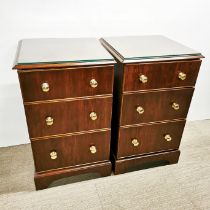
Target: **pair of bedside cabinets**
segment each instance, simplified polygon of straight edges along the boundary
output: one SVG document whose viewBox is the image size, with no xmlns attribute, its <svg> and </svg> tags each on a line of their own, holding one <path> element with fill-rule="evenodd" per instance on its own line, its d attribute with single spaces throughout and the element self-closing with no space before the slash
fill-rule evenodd
<svg viewBox="0 0 210 210">
<path fill-rule="evenodd" d="M 107 176 L 111 174 L 113 168 L 115 175 L 139 168 L 145 168 L 154 165 L 178 163 L 180 153 L 179 148 L 187 114 L 189 108 L 201 62 L 202 54 L 162 36 L 132 36 L 130 37 L 111 37 L 98 40 L 90 38 L 70 39 L 26 39 L 19 42 L 14 69 L 17 69 L 21 88 L 29 134 L 35 165 L 35 184 L 37 189 L 45 189 L 54 181 L 61 178 L 87 173 L 98 173 L 102 176 Z"/>
</svg>

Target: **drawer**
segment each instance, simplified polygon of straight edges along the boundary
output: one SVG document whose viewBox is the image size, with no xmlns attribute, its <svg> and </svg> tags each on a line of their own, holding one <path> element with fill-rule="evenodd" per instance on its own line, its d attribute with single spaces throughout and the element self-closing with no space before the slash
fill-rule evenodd
<svg viewBox="0 0 210 210">
<path fill-rule="evenodd" d="M 70 69 L 60 70 L 46 70 L 26 72 L 19 72 L 19 77 L 23 99 L 26 102 L 45 100 L 56 99 L 69 98 L 76 97 L 97 95 L 108 94 L 112 94 L 113 84 L 113 66 L 102 66 L 100 67 L 87 67 Z"/>
<path fill-rule="evenodd" d="M 100 161 L 107 160 L 109 159 L 110 149 L 110 130 L 105 132 L 101 132 L 70 136 L 66 137 L 49 139 L 47 140 L 42 140 L 32 141 L 32 147 L 34 158 L 35 163 L 36 171 L 41 171 L 59 168 L 78 165 L 88 163 Z"/>
<path fill-rule="evenodd" d="M 135 127 L 125 128 L 120 128 L 119 138 L 118 143 L 118 148 L 117 157 L 123 157 L 141 154 L 156 152 L 161 151 L 165 151 L 179 148 L 180 143 L 183 131 L 185 125 L 185 121 L 176 121 L 178 122 L 161 123 Z"/>
<path fill-rule="evenodd" d="M 151 89 L 167 88 L 185 86 L 194 86 L 196 81 L 199 70 L 201 64 L 201 60 L 195 60 L 193 61 L 179 61 L 169 62 L 151 63 L 133 64 L 129 64 L 125 65 L 124 69 L 124 82 L 123 91 L 133 91 Z"/>
<path fill-rule="evenodd" d="M 60 134 L 97 129 L 106 128 L 110 128 L 111 124 L 112 98 L 113 97 L 107 97 L 105 98 L 99 98 L 80 100 L 69 101 L 49 103 L 33 104 L 29 105 L 25 105 L 25 111 L 28 125 L 29 135 L 32 138 Z"/>
<path fill-rule="evenodd" d="M 186 88 L 184 89 L 155 91 L 139 93 L 123 95 L 123 102 L 121 116 L 121 125 L 126 125 L 142 123 L 157 121 L 177 119 L 182 118 L 186 118 L 190 104 L 194 89 L 192 88 Z"/>
</svg>

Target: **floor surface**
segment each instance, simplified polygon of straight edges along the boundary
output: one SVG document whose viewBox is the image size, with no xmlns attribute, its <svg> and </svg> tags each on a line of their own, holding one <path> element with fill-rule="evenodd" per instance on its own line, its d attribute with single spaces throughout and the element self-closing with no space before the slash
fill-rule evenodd
<svg viewBox="0 0 210 210">
<path fill-rule="evenodd" d="M 137 171 L 119 175 L 96 179 L 88 180 L 92 177 L 86 176 L 69 178 L 65 180 L 58 181 L 54 186 L 59 185 L 58 187 L 52 187 L 45 190 L 35 191 L 33 179 L 34 168 L 30 144 L 4 148 L 0 148 L 0 209 L 23 209 L 28 210 L 32 209 L 37 210 L 42 209 L 46 210 L 50 209 L 71 209 L 78 210 L 83 209 L 87 210 L 91 209 L 98 210 L 119 210 L 124 209 L 128 210 L 143 209 L 147 210 L 154 209 L 161 209 L 159 210 L 170 209 L 190 210 L 199 209 L 210 209 L 210 120 L 200 121 L 188 122 L 185 129 L 181 145 L 181 156 L 178 164 L 164 166 Z M 65 185 L 60 185 L 65 183 L 72 183 Z M 86 181 L 78 182 L 80 179 Z"/>
</svg>

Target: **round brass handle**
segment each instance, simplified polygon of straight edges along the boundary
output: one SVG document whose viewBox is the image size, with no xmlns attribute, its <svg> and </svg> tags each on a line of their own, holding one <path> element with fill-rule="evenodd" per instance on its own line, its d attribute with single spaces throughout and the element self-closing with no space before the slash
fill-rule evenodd
<svg viewBox="0 0 210 210">
<path fill-rule="evenodd" d="M 172 108 L 175 110 L 179 110 L 179 108 L 180 108 L 178 103 L 174 102 L 172 104 Z"/>
<path fill-rule="evenodd" d="M 185 75 L 187 74 L 183 72 L 179 72 L 178 77 L 180 80 L 185 80 L 187 75 Z"/>
<path fill-rule="evenodd" d="M 136 110 L 139 114 L 143 114 L 144 112 L 144 108 L 140 106 L 139 105 L 136 109 Z"/>
<path fill-rule="evenodd" d="M 50 157 L 52 160 L 57 159 L 57 152 L 55 151 L 51 151 L 50 153 Z"/>
<path fill-rule="evenodd" d="M 90 115 L 91 120 L 93 120 L 93 121 L 97 119 L 97 114 L 95 112 L 91 112 Z"/>
<path fill-rule="evenodd" d="M 50 88 L 49 89 L 49 85 L 46 81 L 45 83 L 42 83 L 41 87 L 43 92 L 48 92 Z"/>
<path fill-rule="evenodd" d="M 90 146 L 90 148 L 89 148 L 91 153 L 94 154 L 98 151 L 97 150 L 95 146 Z"/>
<path fill-rule="evenodd" d="M 140 144 L 138 140 L 139 139 L 134 138 L 133 140 L 132 138 L 132 143 L 134 147 L 140 146 L 138 145 Z"/>
<path fill-rule="evenodd" d="M 48 117 L 45 119 L 47 127 L 48 126 L 49 126 L 53 125 L 54 121 L 54 119 L 53 118 L 49 116 L 50 117 Z"/>
<path fill-rule="evenodd" d="M 96 88 L 98 86 L 98 82 L 94 79 L 91 79 L 90 81 L 90 85 L 92 88 Z"/>
<path fill-rule="evenodd" d="M 143 75 L 139 75 L 139 78 L 140 82 L 145 83 L 147 83 L 148 79 L 148 77 L 142 74 Z"/>
<path fill-rule="evenodd" d="M 172 136 L 171 138 L 170 134 L 165 134 L 164 139 L 165 137 L 165 140 L 169 142 L 170 141 L 172 140 Z"/>
</svg>

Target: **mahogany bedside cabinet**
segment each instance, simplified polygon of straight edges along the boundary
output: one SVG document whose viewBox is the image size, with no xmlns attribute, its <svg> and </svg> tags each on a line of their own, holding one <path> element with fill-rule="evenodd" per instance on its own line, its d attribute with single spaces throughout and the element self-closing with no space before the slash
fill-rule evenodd
<svg viewBox="0 0 210 210">
<path fill-rule="evenodd" d="M 114 169 L 115 174 L 123 173 L 141 168 L 146 168 L 157 165 L 177 163 L 180 155 L 179 146 L 185 124 L 185 121 L 193 94 L 195 84 L 203 56 L 198 52 L 191 49 L 162 36 L 132 36 L 130 37 L 118 37 L 102 38 L 101 42 L 106 49 L 115 57 L 118 63 L 117 66 L 114 85 L 114 99 L 112 129 L 112 146 Z"/>
<path fill-rule="evenodd" d="M 115 61 L 98 40 L 90 38 L 79 39 L 26 39 L 19 42 L 14 69 L 17 69 L 22 95 L 30 140 L 32 148 L 35 165 L 35 181 L 36 189 L 41 189 L 46 188 L 55 180 L 66 177 L 87 173 L 98 173 L 102 176 L 106 176 L 111 174 L 110 150 L 111 132 L 112 96 L 113 92 L 114 70 Z"/>
</svg>

